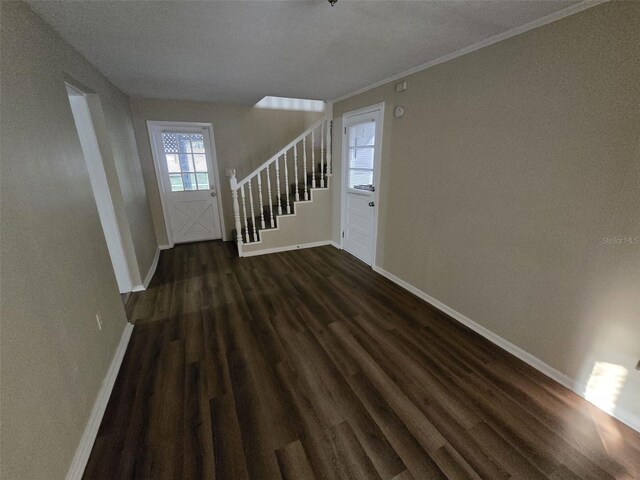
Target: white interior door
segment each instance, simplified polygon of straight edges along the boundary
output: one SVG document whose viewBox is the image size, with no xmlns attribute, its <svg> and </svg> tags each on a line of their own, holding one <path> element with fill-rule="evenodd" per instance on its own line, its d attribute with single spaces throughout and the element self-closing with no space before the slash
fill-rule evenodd
<svg viewBox="0 0 640 480">
<path fill-rule="evenodd" d="M 163 201 L 163 206 L 170 244 L 216 239 L 222 238 L 221 217 L 217 184 L 217 166 L 214 161 L 214 152 L 208 128 L 199 126 L 192 127 L 173 125 L 151 125 L 150 130 L 155 147 L 154 157 Z"/>
<path fill-rule="evenodd" d="M 343 120 L 344 127 L 343 134 L 344 193 L 343 198 L 343 240 L 342 245 L 345 250 L 367 263 L 371 265 L 374 259 L 377 218 L 377 191 L 379 172 L 380 156 L 382 107 L 378 106 L 369 111 L 362 111 L 344 115 Z"/>
</svg>

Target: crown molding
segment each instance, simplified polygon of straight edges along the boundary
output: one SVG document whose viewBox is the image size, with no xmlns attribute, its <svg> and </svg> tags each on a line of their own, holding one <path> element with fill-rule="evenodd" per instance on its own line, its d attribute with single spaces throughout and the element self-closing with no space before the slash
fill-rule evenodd
<svg viewBox="0 0 640 480">
<path fill-rule="evenodd" d="M 540 18 L 498 34 L 466 47 L 460 49 L 379 81 L 330 101 L 328 102 L 333 104 L 391 82 L 424 70 L 434 66 L 451 60 L 518 35 L 596 6 L 611 0 L 584 0 Z"/>
</svg>

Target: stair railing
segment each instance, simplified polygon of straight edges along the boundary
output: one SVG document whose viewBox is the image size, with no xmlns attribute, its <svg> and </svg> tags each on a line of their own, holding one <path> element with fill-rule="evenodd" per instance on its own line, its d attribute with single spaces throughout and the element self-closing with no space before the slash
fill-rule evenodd
<svg viewBox="0 0 640 480">
<path fill-rule="evenodd" d="M 310 200 L 310 189 L 328 187 L 327 177 L 331 176 L 331 132 L 332 122 L 328 117 L 324 117 L 292 141 L 243 179 L 237 181 L 235 169 L 226 170 L 230 183 L 237 243 L 240 256 L 242 256 L 242 245 L 259 242 L 259 231 L 265 229 L 267 222 L 270 228 L 275 228 L 276 216 L 291 214 L 293 210 L 293 201 Z M 298 164 L 301 158 L 303 163 L 304 187 L 300 189 L 298 174 L 300 170 Z M 293 162 L 294 186 L 289 186 L 289 162 Z M 259 207 L 259 217 L 255 217 L 254 204 L 254 195 L 257 199 Z M 285 193 L 281 195 L 281 179 L 284 180 Z M 318 166 L 316 164 L 316 149 L 320 158 Z M 271 182 L 274 177 L 276 185 L 274 190 Z M 266 203 L 262 195 L 266 193 L 268 197 Z M 275 203 L 272 193 L 275 189 L 276 194 Z M 318 134 L 320 139 L 319 146 L 316 141 Z M 284 170 L 284 176 L 281 176 L 281 166 Z M 308 174 L 312 178 L 307 182 Z M 263 186 L 263 180 L 266 184 L 266 190 Z M 293 150 L 292 156 L 287 154 Z M 307 165 L 310 157 L 311 165 Z"/>
</svg>

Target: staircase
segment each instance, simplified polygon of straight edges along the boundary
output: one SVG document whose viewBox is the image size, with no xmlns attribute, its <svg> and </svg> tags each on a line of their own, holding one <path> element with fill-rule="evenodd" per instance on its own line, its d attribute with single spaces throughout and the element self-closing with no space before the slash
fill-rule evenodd
<svg viewBox="0 0 640 480">
<path fill-rule="evenodd" d="M 235 170 L 227 170 L 232 194 L 235 228 L 232 233 L 241 257 L 257 251 L 266 236 L 281 229 L 284 218 L 295 217 L 305 204 L 313 203 L 315 195 L 328 190 L 331 173 L 331 121 L 326 116 L 304 132 L 242 180 L 237 181 Z M 277 242 L 287 243 L 287 235 L 279 232 Z M 277 245 L 285 248 L 291 245 Z"/>
</svg>

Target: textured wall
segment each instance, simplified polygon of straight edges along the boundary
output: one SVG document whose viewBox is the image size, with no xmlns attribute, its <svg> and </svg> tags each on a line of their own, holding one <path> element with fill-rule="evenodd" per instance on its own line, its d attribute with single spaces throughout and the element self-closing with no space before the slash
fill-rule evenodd
<svg viewBox="0 0 640 480">
<path fill-rule="evenodd" d="M 261 236 L 261 243 L 243 245 L 243 252 L 248 253 L 263 250 L 332 240 L 332 189 L 323 190 L 312 190 L 313 197 L 311 202 L 297 203 L 295 216 L 289 217 L 279 217 L 277 221 L 279 230 L 265 231 Z"/>
<path fill-rule="evenodd" d="M 155 251 L 155 240 L 138 162 L 127 97 L 120 92 L 22 3 L 2 1 L 1 6 L 0 112 L 1 192 L 1 329 L 2 425 L 0 477 L 10 479 L 51 479 L 65 476 L 122 333 L 126 321 L 65 87 L 65 75 L 70 75 L 100 96 L 122 191 L 122 198 L 131 226 L 131 236 L 143 276 L 147 272 Z M 103 321 L 102 331 L 97 330 L 95 313 L 100 311 Z"/>
<path fill-rule="evenodd" d="M 167 244 L 166 230 L 147 128 L 147 121 L 205 122 L 213 125 L 222 192 L 219 197 L 223 202 L 223 209 L 228 237 L 233 229 L 233 213 L 228 179 L 225 175 L 226 168 L 236 168 L 238 181 L 243 178 L 322 117 L 324 113 L 314 113 L 260 109 L 250 107 L 198 102 L 146 99 L 132 97 L 131 104 L 138 146 L 157 237 L 160 244 Z"/>
<path fill-rule="evenodd" d="M 640 237 L 640 14 L 640 2 L 610 2 L 407 77 L 408 91 L 396 95 L 393 82 L 335 104 L 336 131 L 340 132 L 342 113 L 384 101 L 386 108 L 380 200 L 377 264 L 582 383 L 588 383 L 596 361 L 623 366 L 628 372 L 616 402 L 619 414 L 640 417 L 640 373 L 633 369 L 640 356 L 640 243 L 607 243 L 606 237 Z M 340 173 L 340 135 L 334 138 L 336 173 Z M 392 113 L 396 105 L 407 107 L 405 116 L 397 120 Z M 341 229 L 334 228 L 336 242 Z"/>
</svg>

